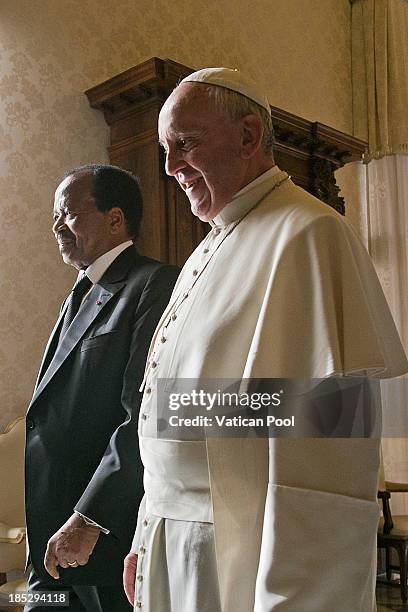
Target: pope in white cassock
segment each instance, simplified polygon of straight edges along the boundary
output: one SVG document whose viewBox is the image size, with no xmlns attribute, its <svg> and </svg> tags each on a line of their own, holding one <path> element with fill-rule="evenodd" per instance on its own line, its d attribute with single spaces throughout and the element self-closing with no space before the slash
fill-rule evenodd
<svg viewBox="0 0 408 612">
<path fill-rule="evenodd" d="M 376 502 L 379 439 L 270 438 L 214 438 L 192 441 L 164 439 L 157 434 L 158 379 L 202 379 L 299 378 L 303 379 L 353 375 L 383 377 L 397 377 L 408 370 L 406 358 L 369 256 L 345 219 L 296 185 L 273 163 L 271 113 L 266 97 L 237 71 L 215 68 L 201 70 L 183 79 L 166 101 L 159 116 L 159 137 L 166 154 L 166 173 L 174 176 L 189 198 L 193 214 L 210 223 L 212 229 L 186 263 L 152 341 L 146 370 L 139 428 L 141 454 L 145 469 L 145 496 L 140 508 L 134 544 L 126 560 L 124 579 L 126 591 L 136 608 L 152 612 L 371 612 L 374 608 L 374 565 L 378 507 Z"/>
</svg>

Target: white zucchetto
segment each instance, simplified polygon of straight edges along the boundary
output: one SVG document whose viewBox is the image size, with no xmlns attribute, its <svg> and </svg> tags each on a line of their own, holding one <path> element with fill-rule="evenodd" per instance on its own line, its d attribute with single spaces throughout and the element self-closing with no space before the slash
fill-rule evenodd
<svg viewBox="0 0 408 612">
<path fill-rule="evenodd" d="M 184 78 L 180 83 L 193 82 L 203 83 L 222 87 L 237 92 L 257 103 L 257 104 L 266 109 L 270 115 L 271 112 L 267 97 L 264 93 L 254 81 L 246 76 L 244 77 L 238 69 L 234 69 L 219 67 L 217 68 L 204 68 L 193 73 Z"/>
</svg>

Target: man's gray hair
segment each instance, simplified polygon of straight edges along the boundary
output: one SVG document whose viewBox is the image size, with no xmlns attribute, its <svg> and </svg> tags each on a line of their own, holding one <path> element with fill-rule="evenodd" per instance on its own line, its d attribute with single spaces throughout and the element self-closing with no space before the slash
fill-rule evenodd
<svg viewBox="0 0 408 612">
<path fill-rule="evenodd" d="M 210 99 L 213 100 L 217 109 L 225 111 L 234 121 L 246 115 L 253 114 L 260 118 L 263 129 L 262 147 L 265 153 L 269 156 L 273 157 L 273 152 L 274 132 L 271 117 L 267 110 L 245 96 L 232 90 L 222 87 L 210 85 L 206 87 Z"/>
</svg>

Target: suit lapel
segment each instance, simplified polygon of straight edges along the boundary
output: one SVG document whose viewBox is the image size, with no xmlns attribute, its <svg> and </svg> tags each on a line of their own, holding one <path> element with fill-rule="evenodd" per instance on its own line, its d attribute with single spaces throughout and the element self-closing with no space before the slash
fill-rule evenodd
<svg viewBox="0 0 408 612">
<path fill-rule="evenodd" d="M 104 274 L 98 283 L 96 283 L 75 317 L 71 326 L 58 346 L 52 358 L 47 360 L 47 356 L 52 352 L 53 345 L 58 339 L 57 333 L 67 306 L 66 301 L 48 342 L 38 379 L 38 385 L 35 390 L 29 409 L 68 357 L 96 318 L 103 310 L 115 294 L 125 286 L 128 272 L 134 261 L 140 257 L 134 247 L 129 247 L 118 256 Z"/>
<path fill-rule="evenodd" d="M 52 360 L 57 348 L 59 337 L 59 333 L 61 324 L 64 317 L 67 306 L 67 299 L 65 299 L 58 318 L 52 331 L 46 346 L 35 385 L 35 389 L 38 387 L 41 380 L 48 367 Z"/>
</svg>

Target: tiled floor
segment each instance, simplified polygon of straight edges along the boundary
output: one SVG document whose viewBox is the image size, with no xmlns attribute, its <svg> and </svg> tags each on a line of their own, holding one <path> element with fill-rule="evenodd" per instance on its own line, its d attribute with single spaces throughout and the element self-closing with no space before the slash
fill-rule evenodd
<svg viewBox="0 0 408 612">
<path fill-rule="evenodd" d="M 403 604 L 400 597 L 400 590 L 399 585 L 396 581 L 392 586 L 377 582 L 377 612 L 402 611 L 408 612 L 408 604 Z"/>
</svg>

